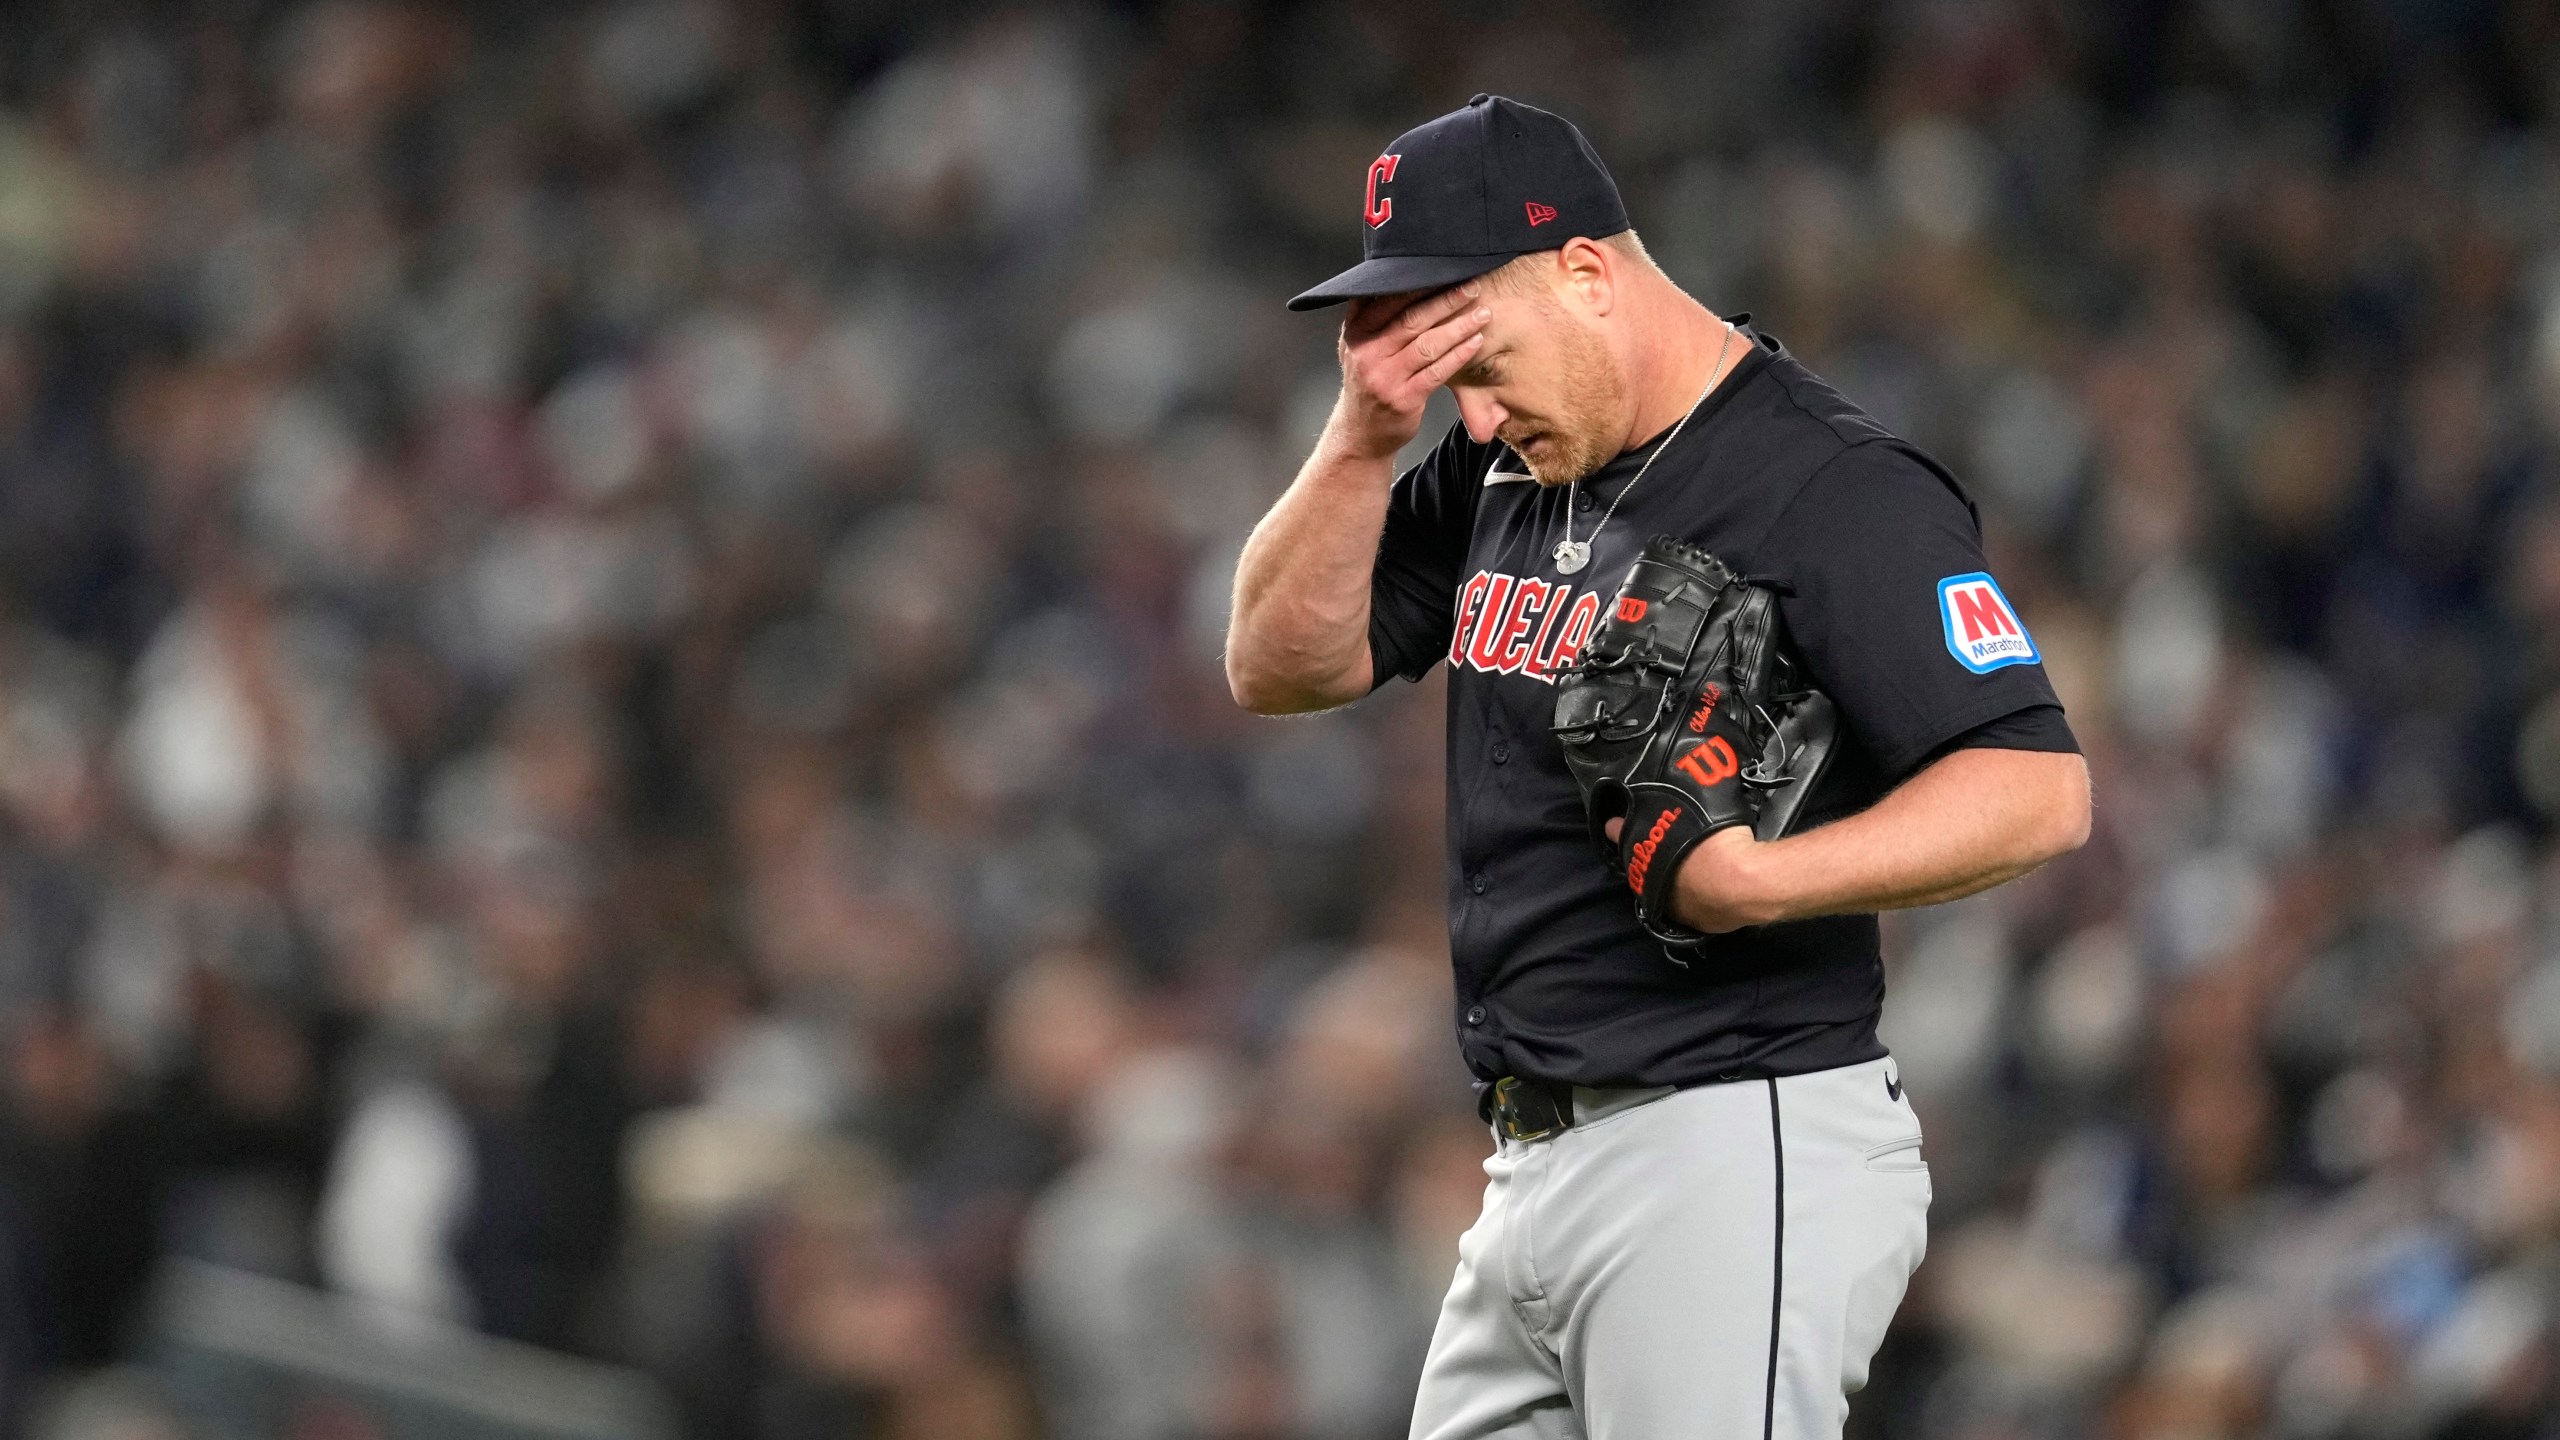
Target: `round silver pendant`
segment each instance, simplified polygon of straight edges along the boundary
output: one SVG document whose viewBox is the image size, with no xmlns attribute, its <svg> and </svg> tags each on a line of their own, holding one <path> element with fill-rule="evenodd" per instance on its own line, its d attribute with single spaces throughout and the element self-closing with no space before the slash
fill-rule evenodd
<svg viewBox="0 0 2560 1440">
<path fill-rule="evenodd" d="M 1583 541 L 1566 540 L 1558 542 L 1553 551 L 1553 559 L 1558 572 L 1567 575 L 1578 573 L 1588 564 L 1590 557 L 1590 543 Z"/>
</svg>

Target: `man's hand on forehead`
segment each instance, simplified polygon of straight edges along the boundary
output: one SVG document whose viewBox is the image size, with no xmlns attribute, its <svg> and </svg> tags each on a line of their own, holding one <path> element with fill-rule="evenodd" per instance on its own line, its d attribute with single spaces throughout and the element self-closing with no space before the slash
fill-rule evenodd
<svg viewBox="0 0 2560 1440">
<path fill-rule="evenodd" d="M 1337 349 L 1345 384 L 1332 426 L 1358 455 L 1389 458 L 1418 432 L 1429 393 L 1443 385 L 1480 351 L 1489 311 L 1479 303 L 1481 282 L 1472 280 L 1440 291 L 1375 297 L 1355 303 L 1346 317 Z"/>
<path fill-rule="evenodd" d="M 1353 302 L 1346 318 L 1346 330 L 1373 334 L 1394 322 L 1410 332 L 1418 332 L 1458 314 L 1476 297 L 1481 283 L 1472 280 L 1433 291 L 1402 292 L 1372 297 Z"/>
</svg>

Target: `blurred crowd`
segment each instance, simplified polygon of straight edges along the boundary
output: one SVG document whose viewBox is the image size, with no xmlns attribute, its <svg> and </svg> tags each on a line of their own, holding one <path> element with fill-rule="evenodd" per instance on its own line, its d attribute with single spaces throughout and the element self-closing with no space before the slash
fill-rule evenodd
<svg viewBox="0 0 2560 1440">
<path fill-rule="evenodd" d="M 1852 1432 L 1923 1440 L 2560 1435 L 2560 9 L 2544 0 L 1710 5 L 610 3 L 124 1 L 12 7 L 0 56 L 0 1435 L 73 1436 L 83 1389 L 147 1356 L 153 1275 L 190 1259 L 326 1287 L 389 1330 L 429 1317 L 650 1373 L 696 1437 L 748 1440 L 1381 1440 L 1395 1436 L 1489 1146 L 1448 1033 L 1437 684 L 1287 723 L 1237 712 L 1216 663 L 1234 552 L 1320 427 L 1335 390 L 1331 331 L 1279 302 L 1353 253 L 1361 169 L 1386 138 L 1485 89 L 1563 110 L 1591 131 L 1655 256 L 1709 306 L 1756 321 L 1967 480 L 2099 777 L 2098 839 L 2027 882 L 1889 925 L 1889 1038 L 1930 1133 L 1935 1240 Z M 175 1406 L 118 1436 L 211 1435 Z"/>
</svg>

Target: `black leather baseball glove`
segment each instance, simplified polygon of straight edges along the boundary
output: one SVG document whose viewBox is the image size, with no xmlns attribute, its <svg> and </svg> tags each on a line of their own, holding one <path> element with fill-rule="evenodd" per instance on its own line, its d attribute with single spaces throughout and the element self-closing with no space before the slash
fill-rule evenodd
<svg viewBox="0 0 2560 1440">
<path fill-rule="evenodd" d="M 1837 716 L 1829 699 L 1805 682 L 1785 646 L 1774 588 L 1745 579 L 1708 552 L 1668 536 L 1652 536 L 1586 646 L 1558 676 L 1553 728 L 1582 793 L 1595 844 L 1634 893 L 1638 920 L 1668 946 L 1685 947 L 1707 937 L 1672 919 L 1674 880 L 1682 860 L 1706 836 L 1731 825 L 1751 825 L 1764 841 L 1789 833 L 1832 755 Z M 1625 822 L 1615 843 L 1605 836 L 1611 818 Z"/>
</svg>

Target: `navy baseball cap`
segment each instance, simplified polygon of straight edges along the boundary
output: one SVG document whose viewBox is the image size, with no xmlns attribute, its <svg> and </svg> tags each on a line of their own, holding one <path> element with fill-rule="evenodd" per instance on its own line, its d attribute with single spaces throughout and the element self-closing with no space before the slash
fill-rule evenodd
<svg viewBox="0 0 2560 1440">
<path fill-rule="evenodd" d="M 1478 94 L 1463 107 L 1406 132 L 1369 166 L 1364 205 L 1364 261 L 1291 299 L 1288 309 L 1304 311 L 1372 295 L 1439 289 L 1487 273 L 1521 254 L 1557 248 L 1574 237 L 1602 238 L 1631 228 L 1613 179 L 1579 129 L 1558 115 L 1500 96 Z"/>
</svg>

